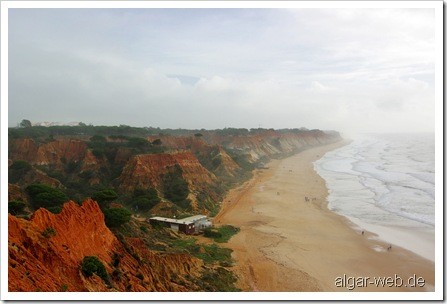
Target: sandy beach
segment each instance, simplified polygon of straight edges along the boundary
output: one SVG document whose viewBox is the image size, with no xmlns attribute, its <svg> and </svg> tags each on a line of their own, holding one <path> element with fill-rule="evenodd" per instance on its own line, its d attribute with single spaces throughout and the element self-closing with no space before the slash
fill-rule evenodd
<svg viewBox="0 0 447 304">
<path fill-rule="evenodd" d="M 389 244 L 376 239 L 374 235 L 367 231 L 363 234 L 345 218 L 327 209 L 326 197 L 328 193 L 324 180 L 313 170 L 313 162 L 329 151 L 346 144 L 346 141 L 320 147 L 312 148 L 288 158 L 273 161 L 268 164 L 268 169 L 256 171 L 253 178 L 229 193 L 223 202 L 221 211 L 214 219 L 215 225 L 231 224 L 242 229 L 225 245 L 234 250 L 233 255 L 235 262 L 234 270 L 239 279 L 238 286 L 244 291 L 430 291 L 434 291 L 435 266 L 433 262 L 425 259 L 407 250 L 394 246 L 388 251 Z M 385 284 L 381 279 L 394 278 Z"/>
</svg>

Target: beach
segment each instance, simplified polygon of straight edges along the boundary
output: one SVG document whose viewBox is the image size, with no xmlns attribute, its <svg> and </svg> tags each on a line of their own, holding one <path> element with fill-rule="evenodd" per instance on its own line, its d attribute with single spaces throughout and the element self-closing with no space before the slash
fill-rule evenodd
<svg viewBox="0 0 447 304">
<path fill-rule="evenodd" d="M 270 161 L 266 169 L 256 170 L 252 179 L 230 192 L 224 199 L 220 213 L 214 219 L 214 225 L 230 224 L 242 229 L 225 245 L 233 250 L 235 265 L 233 269 L 238 277 L 238 287 L 245 291 L 391 291 L 434 291 L 435 266 L 433 262 L 417 255 L 412 252 L 394 245 L 389 249 L 390 244 L 384 242 L 368 231 L 362 231 L 344 217 L 328 210 L 326 198 L 328 194 L 325 182 L 314 170 L 313 163 L 327 152 L 347 144 L 346 141 L 323 146 L 311 148 L 288 158 Z M 385 285 L 381 279 L 391 278 Z"/>
</svg>

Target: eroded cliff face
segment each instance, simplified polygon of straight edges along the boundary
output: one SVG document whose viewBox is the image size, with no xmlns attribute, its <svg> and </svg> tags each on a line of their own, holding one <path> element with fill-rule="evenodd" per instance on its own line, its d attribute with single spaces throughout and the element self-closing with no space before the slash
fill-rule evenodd
<svg viewBox="0 0 447 304">
<path fill-rule="evenodd" d="M 20 219 L 12 215 L 8 215 L 9 291 L 155 291 L 182 291 L 198 289 L 195 285 L 187 281 L 184 277 L 188 275 L 194 277 L 199 276 L 203 262 L 186 254 L 165 253 L 150 251 L 139 238 L 127 238 L 124 246 L 104 224 L 104 217 L 97 203 L 91 200 L 87 200 L 80 206 L 73 202 L 66 203 L 60 214 L 53 214 L 44 209 L 38 209 L 30 220 Z M 108 284 L 95 275 L 87 278 L 82 273 L 80 265 L 85 256 L 97 256 L 104 264 L 110 276 L 110 280 Z M 176 282 L 172 281 L 173 276 L 177 278 Z"/>
<path fill-rule="evenodd" d="M 82 163 L 85 169 L 99 169 L 99 162 L 89 149 L 85 141 L 71 139 L 61 140 L 55 140 L 47 143 L 37 144 L 33 139 L 19 139 L 15 140 L 12 140 L 9 145 L 9 158 L 13 160 L 24 160 L 33 165 L 50 165 L 56 168 L 63 168 L 63 163 L 78 162 Z"/>
<path fill-rule="evenodd" d="M 188 182 L 191 190 L 203 188 L 212 184 L 216 181 L 216 177 L 202 166 L 196 157 L 190 152 L 178 152 L 170 154 L 163 153 L 161 154 L 154 154 L 136 155 L 128 162 L 119 178 L 121 190 L 130 192 L 137 188 L 145 189 L 151 187 L 158 189 L 163 185 L 163 176 L 169 172 L 171 168 L 177 165 L 181 168 L 183 178 Z"/>
<path fill-rule="evenodd" d="M 231 136 L 221 136 L 209 135 L 205 139 L 212 144 L 222 145 L 227 149 L 232 150 L 238 153 L 250 156 L 249 161 L 255 162 L 263 158 L 267 158 L 294 153 L 306 148 L 331 143 L 342 139 L 337 132 L 328 133 L 318 130 L 308 130 L 300 132 L 292 132 L 286 133 L 273 130 L 267 130 L 255 134 Z"/>
<path fill-rule="evenodd" d="M 166 135 L 162 136 L 151 136 L 147 139 L 152 142 L 157 139 L 161 139 L 161 145 L 167 148 L 171 151 L 179 152 L 180 151 L 190 151 L 198 158 L 200 163 L 210 171 L 219 176 L 230 177 L 234 177 L 241 168 L 239 166 L 228 154 L 222 146 L 218 145 L 210 145 L 200 137 L 194 136 L 173 136 Z"/>
<path fill-rule="evenodd" d="M 216 150 L 215 154 L 212 159 L 212 160 L 216 165 L 214 169 L 219 175 L 234 177 L 236 175 L 237 175 L 241 168 L 221 146 L 216 146 Z"/>
</svg>

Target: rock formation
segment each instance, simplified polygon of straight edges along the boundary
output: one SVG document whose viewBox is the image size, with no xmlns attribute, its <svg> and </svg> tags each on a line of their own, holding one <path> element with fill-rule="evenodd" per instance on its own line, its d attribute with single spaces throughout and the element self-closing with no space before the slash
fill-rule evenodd
<svg viewBox="0 0 447 304">
<path fill-rule="evenodd" d="M 136 155 L 130 160 L 124 168 L 119 180 L 121 189 L 127 191 L 131 191 L 136 188 L 142 188 L 144 189 L 149 187 L 158 188 L 162 185 L 162 178 L 164 174 L 168 173 L 169 169 L 177 165 L 181 168 L 183 178 L 186 180 L 191 187 L 191 190 L 208 185 L 212 184 L 216 181 L 216 177 L 202 166 L 196 157 L 190 152 L 178 152 L 170 154 L 156 154 Z"/>
<path fill-rule="evenodd" d="M 71 139 L 61 140 L 56 140 L 45 143 L 39 144 L 32 139 L 18 139 L 9 142 L 9 158 L 13 160 L 23 160 L 28 162 L 33 165 L 50 165 L 56 168 L 62 168 L 63 163 L 76 162 L 80 162 L 84 165 L 86 169 L 98 169 L 98 161 L 88 148 L 87 143 L 84 141 Z"/>
<path fill-rule="evenodd" d="M 74 202 L 67 202 L 60 214 L 53 214 L 44 209 L 37 210 L 30 220 L 21 219 L 11 215 L 8 216 L 9 291 L 170 291 L 184 291 L 197 289 L 197 286 L 185 279 L 186 276 L 199 277 L 203 262 L 186 254 L 164 253 L 149 250 L 139 238 L 127 238 L 124 245 L 115 236 L 104 224 L 104 217 L 97 203 L 91 200 L 87 200 L 80 206 Z M 103 262 L 109 275 L 109 281 L 107 284 L 97 276 L 87 277 L 82 273 L 80 265 L 85 256 L 96 256 Z M 171 281 L 173 277 L 177 278 L 176 282 Z"/>
</svg>

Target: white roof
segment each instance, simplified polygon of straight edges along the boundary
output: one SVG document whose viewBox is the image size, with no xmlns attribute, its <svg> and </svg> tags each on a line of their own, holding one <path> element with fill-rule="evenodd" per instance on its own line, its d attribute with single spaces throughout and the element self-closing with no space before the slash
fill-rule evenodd
<svg viewBox="0 0 447 304">
<path fill-rule="evenodd" d="M 199 220 L 205 219 L 208 217 L 204 215 L 197 215 L 189 217 L 188 217 L 181 220 L 195 222 Z"/>
<path fill-rule="evenodd" d="M 194 223 L 185 219 L 176 219 L 161 217 L 153 217 L 149 219 L 160 221 L 172 223 L 179 224 L 191 224 Z"/>
<path fill-rule="evenodd" d="M 203 215 L 197 215 L 189 217 L 182 219 L 175 219 L 163 217 L 153 217 L 149 219 L 160 221 L 171 223 L 180 224 L 192 224 L 200 220 L 207 219 L 207 216 Z"/>
</svg>

